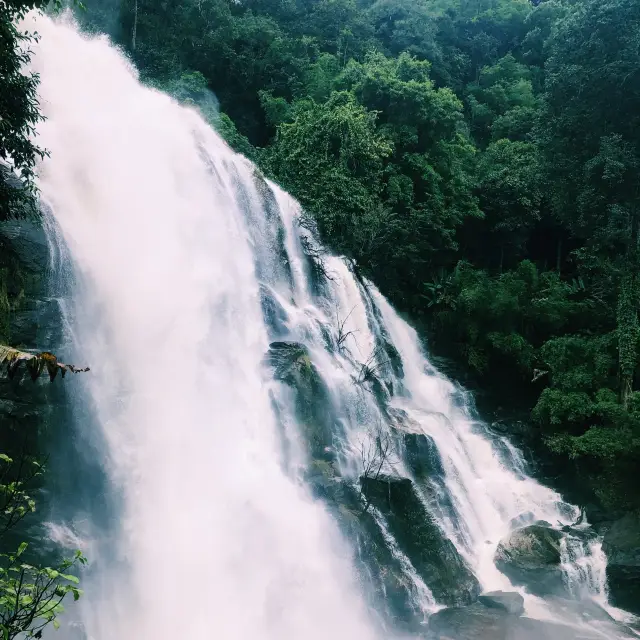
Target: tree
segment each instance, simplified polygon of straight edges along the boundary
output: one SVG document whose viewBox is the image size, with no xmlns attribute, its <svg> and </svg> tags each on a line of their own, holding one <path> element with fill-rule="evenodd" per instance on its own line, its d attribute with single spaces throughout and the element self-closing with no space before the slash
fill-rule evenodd
<svg viewBox="0 0 640 640">
<path fill-rule="evenodd" d="M 551 172 L 556 213 L 586 245 L 581 259 L 591 262 L 600 273 L 613 271 L 618 291 L 617 312 L 618 326 L 620 391 L 623 404 L 627 405 L 638 360 L 638 230 L 640 211 L 640 6 L 631 0 L 612 0 L 600 2 L 591 1 L 574 6 L 571 12 L 555 29 L 550 40 L 543 139 Z"/>
<path fill-rule="evenodd" d="M 534 124 L 539 105 L 533 91 L 531 70 L 527 66 L 517 62 L 510 52 L 494 65 L 483 68 L 477 81 L 468 86 L 469 101 L 472 129 L 476 139 L 484 143 L 505 138 L 524 141 Z"/>
<path fill-rule="evenodd" d="M 44 8 L 48 0 L 6 0 L 0 3 L 0 220 L 13 216 L 25 215 L 32 207 L 32 198 L 34 194 L 34 172 L 37 161 L 45 156 L 45 152 L 33 140 L 36 125 L 42 118 L 38 106 L 37 93 L 38 75 L 24 70 L 30 59 L 29 45 L 35 40 L 35 35 L 21 29 L 17 24 L 31 10 Z"/>
<path fill-rule="evenodd" d="M 58 616 L 64 611 L 62 603 L 69 594 L 77 601 L 83 592 L 78 588 L 79 579 L 70 572 L 76 565 L 84 565 L 86 561 L 80 550 L 70 559 L 61 561 L 55 568 L 39 566 L 27 561 L 28 543 L 22 542 L 14 553 L 0 553 L 0 632 L 5 640 L 12 640 L 19 637 L 28 638 L 41 638 L 43 629 L 51 623 L 56 629 L 59 625 Z M 0 542 L 23 519 L 36 510 L 35 502 L 27 493 L 28 484 L 43 473 L 43 467 L 38 461 L 24 457 L 15 464 L 13 459 L 4 453 L 0 453 Z"/>
<path fill-rule="evenodd" d="M 456 232 L 465 219 L 480 215 L 472 190 L 475 149 L 466 136 L 463 125 L 462 105 L 450 89 L 437 89 L 429 77 L 429 64 L 405 54 L 394 60 L 380 54 L 370 54 L 363 63 L 351 62 L 337 80 L 337 85 L 352 92 L 362 106 L 378 113 L 377 128 L 393 144 L 393 152 L 384 159 L 384 190 L 379 197 L 383 206 L 395 214 L 396 233 L 392 250 L 378 256 L 368 264 L 379 286 L 404 306 L 411 308 L 423 281 L 449 259 L 456 247 Z"/>
<path fill-rule="evenodd" d="M 347 92 L 335 92 L 323 105 L 310 100 L 295 101 L 292 107 L 291 121 L 280 125 L 274 145 L 268 150 L 267 161 L 270 169 L 285 187 L 295 193 L 308 211 L 316 218 L 320 232 L 326 238 L 330 238 L 334 247 L 365 263 L 369 257 L 366 244 L 357 240 L 363 226 L 380 207 L 379 197 L 383 186 L 383 161 L 393 151 L 388 139 L 376 129 L 376 113 L 358 105 L 353 95 Z M 373 223 L 382 232 L 387 221 L 392 223 L 391 212 L 380 212 L 381 219 Z"/>
<path fill-rule="evenodd" d="M 524 142 L 513 142 L 507 139 L 502 139 L 490 144 L 481 155 L 478 168 L 478 181 L 477 192 L 481 209 L 485 215 L 489 235 L 480 237 L 485 244 L 481 249 L 484 256 L 490 255 L 491 249 L 495 247 L 499 256 L 499 260 L 485 261 L 493 266 L 499 265 L 500 273 L 505 265 L 505 257 L 513 264 L 514 260 L 524 257 L 526 243 L 533 228 L 540 219 L 543 198 L 542 181 L 542 165 L 536 145 Z"/>
</svg>

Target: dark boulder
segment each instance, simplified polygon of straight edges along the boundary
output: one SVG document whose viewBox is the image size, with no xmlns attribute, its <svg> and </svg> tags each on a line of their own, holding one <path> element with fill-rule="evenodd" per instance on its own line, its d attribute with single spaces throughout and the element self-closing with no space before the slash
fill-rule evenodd
<svg viewBox="0 0 640 640">
<path fill-rule="evenodd" d="M 499 543 L 495 556 L 496 566 L 515 584 L 525 585 L 531 592 L 540 595 L 544 595 L 563 592 L 564 588 L 562 579 L 560 542 L 563 536 L 561 532 L 546 526 L 538 524 L 532 524 L 514 531 L 505 539 Z"/>
<path fill-rule="evenodd" d="M 382 513 L 392 534 L 401 550 L 407 556 L 418 573 L 431 590 L 437 601 L 446 604 L 469 604 L 475 600 L 480 591 L 479 583 L 450 540 L 444 535 L 418 495 L 411 479 L 394 476 L 381 475 L 375 478 L 361 477 L 362 492 L 366 500 Z"/>
<path fill-rule="evenodd" d="M 276 298 L 271 289 L 262 283 L 260 286 L 260 301 L 264 319 L 270 335 L 272 338 L 281 337 L 287 334 L 288 330 L 287 323 L 288 317 L 286 312 Z"/>
<path fill-rule="evenodd" d="M 611 601 L 617 606 L 640 615 L 640 513 L 629 513 L 612 524 L 605 534 L 603 541 L 603 548 L 608 558 L 607 571 L 607 577 Z"/>
<path fill-rule="evenodd" d="M 434 440 L 432 437 L 423 433 L 403 433 L 403 440 L 405 451 L 405 461 L 417 479 L 421 479 L 444 476 L 444 470 L 439 452 Z"/>
<path fill-rule="evenodd" d="M 429 637 L 435 640 L 595 640 L 605 638 L 632 638 L 627 630 L 614 624 L 588 626 L 584 624 L 572 625 L 555 623 L 514 615 L 500 609 L 487 607 L 479 602 L 470 606 L 445 609 L 438 612 L 429 619 Z"/>
<path fill-rule="evenodd" d="M 524 599 L 522 595 L 516 592 L 493 591 L 481 594 L 477 599 L 480 603 L 489 608 L 502 610 L 514 615 L 522 615 L 524 612 Z"/>
<path fill-rule="evenodd" d="M 436 640 L 504 640 L 507 623 L 507 618 L 511 617 L 507 612 L 486 607 L 479 602 L 467 607 L 457 607 L 444 609 L 436 613 L 429 618 L 429 631 Z"/>
<path fill-rule="evenodd" d="M 397 628 L 411 634 L 419 632 L 423 625 L 423 613 L 417 605 L 419 598 L 415 586 L 405 572 L 402 564 L 389 547 L 382 531 L 371 510 L 364 510 L 360 489 L 355 485 L 343 479 L 335 465 L 323 460 L 313 460 L 307 469 L 306 478 L 314 496 L 323 500 L 337 522 L 345 537 L 355 542 L 355 566 L 360 582 L 368 587 L 363 590 L 371 608 L 379 612 Z"/>
<path fill-rule="evenodd" d="M 333 427 L 336 423 L 329 391 L 312 362 L 306 346 L 296 342 L 271 342 L 266 362 L 273 368 L 275 378 L 287 384 L 294 391 L 296 415 L 304 431 L 312 459 L 332 461 L 335 456 L 332 449 Z"/>
</svg>

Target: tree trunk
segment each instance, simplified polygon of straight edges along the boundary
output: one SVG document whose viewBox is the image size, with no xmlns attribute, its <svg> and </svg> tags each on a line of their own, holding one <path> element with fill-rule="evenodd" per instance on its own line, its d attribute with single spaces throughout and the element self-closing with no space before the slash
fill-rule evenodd
<svg viewBox="0 0 640 640">
<path fill-rule="evenodd" d="M 136 50 L 137 23 L 138 19 L 138 0 L 135 0 L 134 15 L 134 20 L 132 36 L 132 51 Z"/>
<path fill-rule="evenodd" d="M 620 396 L 623 406 L 627 408 L 630 396 L 633 390 L 633 380 L 637 362 L 638 342 L 640 330 L 638 320 L 638 218 L 636 211 L 632 211 L 631 220 L 630 239 L 625 268 L 625 272 L 622 277 L 618 299 L 617 320 L 619 359 Z"/>
</svg>

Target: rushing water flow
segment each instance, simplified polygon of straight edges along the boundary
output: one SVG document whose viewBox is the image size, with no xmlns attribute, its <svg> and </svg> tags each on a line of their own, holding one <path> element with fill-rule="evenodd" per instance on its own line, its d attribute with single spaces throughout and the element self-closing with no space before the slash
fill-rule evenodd
<svg viewBox="0 0 640 640">
<path fill-rule="evenodd" d="M 390 599 L 389 576 L 367 557 L 375 547 L 393 565 L 397 589 L 408 595 L 408 610 L 421 621 L 446 601 L 442 584 L 430 579 L 429 564 L 398 531 L 398 523 L 382 503 L 359 493 L 359 479 L 369 464 L 369 478 L 408 478 L 416 508 L 451 547 L 471 586 L 475 575 L 481 589 L 515 589 L 492 561 L 497 546 L 519 516 L 565 526 L 576 521 L 578 510 L 528 476 L 519 453 L 475 419 L 467 395 L 429 365 L 417 336 L 370 283 L 359 281 L 344 260 L 326 255 L 299 222 L 299 206 L 278 187 L 265 181 L 248 161 L 233 153 L 196 113 L 139 84 L 135 71 L 106 39 L 85 39 L 71 26 L 41 19 L 34 66 L 41 75 L 42 108 L 47 119 L 40 127 L 41 141 L 52 153 L 40 170 L 41 191 L 74 264 L 76 283 L 69 321 L 79 355 L 92 365 L 87 398 L 106 443 L 106 469 L 122 509 L 112 529 L 90 534 L 109 541 L 91 548 L 101 562 L 88 578 L 83 623 L 88 637 L 97 640 L 200 638 L 275 640 L 390 637 L 388 617 L 374 614 L 376 583 Z M 564 541 L 564 576 L 571 593 L 605 600 L 604 556 L 598 542 L 569 537 Z M 435 445 L 438 472 L 420 480 L 410 462 L 407 442 L 415 436 Z M 527 614 L 549 616 L 545 602 L 527 594 Z M 291 377 L 314 391 L 314 399 L 302 406 Z M 370 529 L 357 529 L 358 512 Z"/>
</svg>

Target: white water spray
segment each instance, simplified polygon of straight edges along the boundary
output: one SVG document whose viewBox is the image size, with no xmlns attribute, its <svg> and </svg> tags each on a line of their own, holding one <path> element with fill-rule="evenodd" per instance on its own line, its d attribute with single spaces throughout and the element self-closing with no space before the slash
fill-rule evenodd
<svg viewBox="0 0 640 640">
<path fill-rule="evenodd" d="M 342 259 L 324 258 L 325 280 L 315 287 L 301 240 L 315 241 L 297 227 L 298 206 L 287 194 L 257 176 L 253 166 L 230 150 L 199 116 L 163 95 L 141 86 L 131 65 L 104 39 L 85 39 L 71 26 L 41 18 L 34 66 L 41 75 L 42 108 L 47 120 L 40 128 L 41 142 L 52 154 L 41 167 L 40 186 L 73 259 L 78 281 L 70 320 L 82 360 L 91 363 L 90 396 L 108 447 L 108 473 L 124 507 L 110 543 L 118 567 L 89 579 L 83 625 L 94 640 L 146 640 L 219 637 L 225 640 L 366 639 L 379 637 L 376 616 L 366 608 L 364 588 L 356 581 L 352 553 L 325 508 L 311 498 L 300 479 L 309 460 L 286 386 L 271 379 L 263 363 L 273 336 L 303 343 L 329 392 L 335 419 L 332 447 L 341 476 L 358 483 L 358 444 L 382 413 L 359 379 L 383 334 L 400 354 L 405 375 L 391 379 L 392 404 L 435 441 L 442 461 L 450 509 L 436 503 L 434 517 L 485 589 L 514 589 L 492 562 L 498 541 L 510 532 L 511 520 L 526 512 L 555 525 L 572 523 L 578 511 L 526 475 L 518 451 L 494 438 L 471 415 L 466 396 L 427 363 L 415 334 L 371 284 L 358 282 Z M 565 554 L 567 579 L 573 589 L 605 600 L 604 555 L 595 542 L 589 547 L 574 544 Z M 438 607 L 430 588 L 394 542 L 381 514 L 371 508 L 415 595 L 414 606 L 426 616 Z M 527 613 L 547 616 L 543 601 L 527 596 Z M 400 460 L 392 472 L 410 475 Z"/>
<path fill-rule="evenodd" d="M 281 471 L 278 462 L 275 425 L 260 365 L 268 344 L 262 318 L 250 240 L 234 193 L 237 180 L 253 191 L 252 167 L 233 154 L 194 112 L 181 108 L 162 94 L 140 87 L 133 70 L 105 40 L 85 40 L 72 28 L 41 19 L 37 25 L 42 37 L 34 62 L 41 75 L 42 108 L 47 120 L 39 132 L 55 160 L 44 164 L 41 174 L 42 194 L 54 212 L 84 283 L 77 301 L 79 349 L 92 364 L 91 393 L 107 439 L 112 477 L 123 493 L 124 508 L 116 542 L 129 570 L 89 598 L 88 634 L 96 639 L 223 638 L 227 639 L 374 638 L 351 579 L 349 564 L 329 516 Z M 99 320 L 90 327 L 82 324 L 90 312 Z"/>
</svg>

